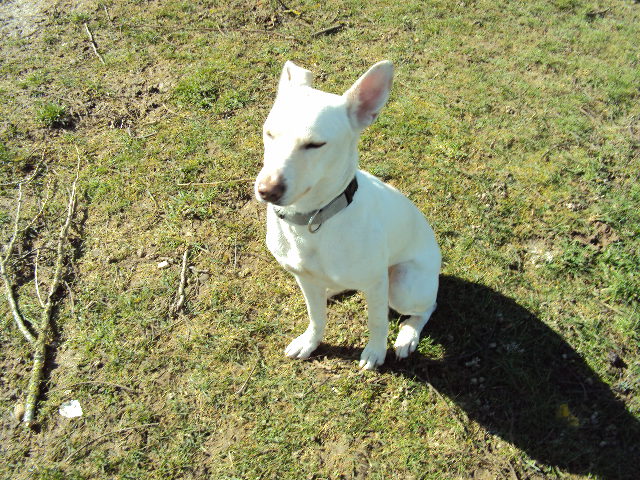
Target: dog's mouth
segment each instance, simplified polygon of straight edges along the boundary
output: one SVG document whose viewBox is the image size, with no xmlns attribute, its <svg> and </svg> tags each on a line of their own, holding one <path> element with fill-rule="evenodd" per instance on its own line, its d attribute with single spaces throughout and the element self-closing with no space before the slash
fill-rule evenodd
<svg viewBox="0 0 640 480">
<path fill-rule="evenodd" d="M 285 198 L 278 199 L 277 201 L 270 201 L 262 198 L 258 194 L 257 198 L 260 202 L 265 203 L 271 204 L 276 206 L 285 207 L 295 204 L 308 194 L 311 191 L 312 187 L 310 186 L 300 193 L 291 199 Z"/>
<path fill-rule="evenodd" d="M 288 205 L 294 204 L 296 203 L 307 194 L 309 193 L 312 187 L 307 187 L 306 189 L 289 202 L 288 201 Z"/>
<path fill-rule="evenodd" d="M 254 185 L 255 198 L 262 203 L 266 203 L 278 206 L 284 207 L 292 205 L 298 202 L 312 190 L 313 186 L 309 186 L 297 194 L 293 189 L 288 188 L 288 182 L 279 174 L 275 176 L 274 175 L 258 176 Z"/>
</svg>

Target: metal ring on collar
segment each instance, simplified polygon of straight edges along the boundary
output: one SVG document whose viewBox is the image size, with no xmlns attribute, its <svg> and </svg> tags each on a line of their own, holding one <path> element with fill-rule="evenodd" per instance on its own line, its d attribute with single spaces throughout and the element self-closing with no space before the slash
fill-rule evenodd
<svg viewBox="0 0 640 480">
<path fill-rule="evenodd" d="M 311 233 L 315 233 L 319 230 L 322 225 L 322 220 L 320 223 L 319 222 L 315 228 L 313 228 L 314 222 L 316 218 L 321 212 L 322 209 L 318 209 L 320 210 L 316 210 L 314 214 L 310 217 L 308 224 L 307 223 L 308 231 Z"/>
</svg>

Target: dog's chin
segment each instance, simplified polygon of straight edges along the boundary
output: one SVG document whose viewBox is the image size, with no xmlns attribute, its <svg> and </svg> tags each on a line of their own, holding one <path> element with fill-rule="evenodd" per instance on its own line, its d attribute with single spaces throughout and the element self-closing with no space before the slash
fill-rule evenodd
<svg viewBox="0 0 640 480">
<path fill-rule="evenodd" d="M 289 205 L 289 203 L 285 203 L 287 199 L 280 200 L 276 202 L 268 201 L 262 198 L 261 198 L 259 194 L 255 194 L 257 195 L 254 195 L 255 199 L 260 203 L 268 205 L 271 205 L 283 207 Z"/>
<path fill-rule="evenodd" d="M 286 197 L 275 202 L 265 202 L 267 203 L 275 206 L 282 207 L 286 207 L 292 204 L 290 203 Z"/>
</svg>

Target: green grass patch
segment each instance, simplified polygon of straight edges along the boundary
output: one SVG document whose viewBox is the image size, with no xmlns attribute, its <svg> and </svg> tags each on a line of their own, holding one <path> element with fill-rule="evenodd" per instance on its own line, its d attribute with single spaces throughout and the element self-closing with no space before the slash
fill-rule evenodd
<svg viewBox="0 0 640 480">
<path fill-rule="evenodd" d="M 31 25 L 5 21 L 0 83 L 0 244 L 10 237 L 18 182 L 38 173 L 24 191 L 23 218 L 32 218 L 43 207 L 48 186 L 55 193 L 17 245 L 20 257 L 9 266 L 22 310 L 29 319 L 39 318 L 33 264 L 38 250 L 40 290 L 47 290 L 56 240 L 44 241 L 64 215 L 64 199 L 79 153 L 81 157 L 79 219 L 71 231 L 74 251 L 62 286 L 36 431 L 23 430 L 10 414 L 23 399 L 30 368 L 30 349 L 17 332 L 5 301 L 0 302 L 0 390 L 2 463 L 0 477 L 49 479 L 352 478 L 522 478 L 619 479 L 636 477 L 640 418 L 640 255 L 640 118 L 637 58 L 640 12 L 634 3 L 567 0 L 518 2 L 370 1 L 107 2 L 48 9 Z M 331 301 L 326 339 L 309 362 L 292 362 L 282 355 L 287 343 L 306 328 L 306 308 L 295 281 L 277 265 L 264 246 L 265 210 L 253 200 L 252 181 L 262 165 L 261 126 L 273 101 L 282 64 L 290 59 L 315 72 L 317 87 L 341 95 L 374 61 L 392 59 L 397 72 L 390 101 L 361 140 L 361 166 L 405 192 L 432 222 L 444 256 L 439 306 L 413 356 L 400 363 L 390 356 L 380 372 L 359 372 L 357 362 L 366 340 L 366 305 L 360 293 Z M 174 316 L 183 249 L 189 248 L 185 311 Z M 85 415 L 67 420 L 57 413 L 62 401 L 80 400 Z M 86 36 L 86 22 L 107 65 L 101 65 Z M 393 317 L 389 347 L 402 319 Z M 334 32 L 316 33 L 339 24 Z"/>
<path fill-rule="evenodd" d="M 53 128 L 66 128 L 72 125 L 72 121 L 66 106 L 56 103 L 48 102 L 39 106 L 36 113 L 36 118 L 44 127 Z"/>
</svg>

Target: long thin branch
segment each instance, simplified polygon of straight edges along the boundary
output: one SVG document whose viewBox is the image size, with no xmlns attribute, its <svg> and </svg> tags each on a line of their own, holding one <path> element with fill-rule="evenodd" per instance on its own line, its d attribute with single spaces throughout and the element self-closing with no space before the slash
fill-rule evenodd
<svg viewBox="0 0 640 480">
<path fill-rule="evenodd" d="M 25 179 L 20 180 L 11 182 L 1 183 L 0 182 L 0 186 L 6 186 L 17 185 L 19 186 L 25 184 L 29 184 L 35 177 L 38 173 L 39 168 L 44 158 L 47 149 L 43 149 L 42 155 L 42 159 L 37 163 L 32 173 Z M 31 150 L 31 152 L 25 157 L 28 159 L 33 155 L 39 146 Z"/>
<path fill-rule="evenodd" d="M 97 45 L 94 39 L 93 35 L 90 30 L 87 23 L 84 23 L 84 26 L 87 33 L 93 50 L 95 54 L 99 59 L 102 64 L 104 65 L 106 64 L 103 57 L 102 56 L 98 51 L 97 49 Z"/>
<path fill-rule="evenodd" d="M 19 330 L 28 342 L 33 344 L 37 341 L 26 325 L 16 303 L 12 287 L 7 274 L 4 262 L 0 262 L 0 273 L 3 279 L 5 286 L 5 293 L 15 322 Z"/>
<path fill-rule="evenodd" d="M 110 382 L 98 381 L 82 381 L 67 385 L 59 386 L 55 388 L 50 389 L 49 392 L 63 390 L 71 389 L 80 386 L 84 385 L 105 386 L 115 388 L 132 393 L 136 393 L 136 389 L 129 387 L 123 385 Z"/>
<path fill-rule="evenodd" d="M 17 305 L 7 269 L 8 262 L 13 252 L 16 239 L 18 235 L 20 214 L 22 205 L 22 184 L 19 184 L 19 188 L 14 223 L 13 231 L 9 241 L 5 248 L 4 256 L 0 256 L 0 271 L 5 287 L 6 296 L 15 322 L 19 330 L 28 341 L 33 344 L 37 341 L 26 325 Z"/>
<path fill-rule="evenodd" d="M 239 396 L 243 394 L 250 380 L 258 366 L 260 362 L 260 359 L 258 359 L 251 370 L 247 377 L 240 388 L 236 391 L 236 395 Z"/>
<path fill-rule="evenodd" d="M 178 288 L 177 301 L 174 308 L 174 311 L 177 315 L 184 306 L 185 298 L 186 274 L 187 270 L 188 258 L 189 249 L 190 248 L 186 247 L 183 255 L 182 264 L 180 283 Z"/>
<path fill-rule="evenodd" d="M 315 32 L 311 34 L 311 37 L 318 37 L 324 35 L 329 35 L 338 32 L 338 31 L 343 29 L 346 25 L 344 23 L 340 23 L 329 27 Z"/>
<path fill-rule="evenodd" d="M 34 281 L 36 294 L 39 302 L 42 308 L 45 308 L 45 304 L 43 300 L 40 292 L 38 275 L 39 253 L 39 249 L 36 249 L 36 254 L 34 266 Z"/>
<path fill-rule="evenodd" d="M 49 182 L 47 185 L 47 192 L 45 197 L 38 212 L 31 220 L 27 226 L 23 228 L 23 232 L 27 230 L 33 226 L 43 213 L 46 207 L 46 206 L 52 195 L 52 191 L 51 190 Z"/>
<path fill-rule="evenodd" d="M 181 183 L 177 183 L 178 186 L 214 186 L 218 185 L 245 182 L 253 181 L 253 178 L 241 178 L 237 179 L 232 179 L 213 182 L 197 182 Z"/>
<path fill-rule="evenodd" d="M 58 238 L 55 269 L 44 308 L 42 312 L 40 324 L 40 331 L 34 348 L 33 363 L 27 394 L 27 399 L 25 403 L 25 411 L 23 422 L 30 426 L 34 424 L 35 414 L 35 408 L 40 391 L 46 354 L 47 339 L 49 335 L 53 305 L 53 298 L 59 287 L 64 263 L 65 249 L 69 227 L 75 212 L 76 204 L 76 190 L 79 173 L 80 157 L 78 161 L 75 178 L 72 185 L 67 208 L 67 215 L 65 221 L 60 230 Z"/>
</svg>

